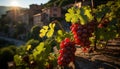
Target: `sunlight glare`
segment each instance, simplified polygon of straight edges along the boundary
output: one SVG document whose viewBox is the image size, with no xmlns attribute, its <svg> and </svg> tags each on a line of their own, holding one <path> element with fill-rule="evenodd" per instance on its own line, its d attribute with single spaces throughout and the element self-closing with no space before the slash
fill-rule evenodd
<svg viewBox="0 0 120 69">
<path fill-rule="evenodd" d="M 11 3 L 11 7 L 12 6 L 16 7 L 19 6 L 18 2 L 16 1 L 12 1 Z"/>
</svg>

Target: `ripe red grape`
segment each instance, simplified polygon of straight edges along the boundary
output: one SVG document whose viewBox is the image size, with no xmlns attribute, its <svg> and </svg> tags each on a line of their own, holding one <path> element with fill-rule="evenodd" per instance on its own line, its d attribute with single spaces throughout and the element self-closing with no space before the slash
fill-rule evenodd
<svg viewBox="0 0 120 69">
<path fill-rule="evenodd" d="M 74 40 L 76 44 L 85 48 L 86 47 L 90 46 L 91 42 L 89 40 L 90 37 L 92 37 L 92 33 L 94 32 L 95 22 L 93 21 L 90 22 L 84 25 L 79 24 L 81 23 L 76 23 L 72 24 L 70 28 L 73 34 Z"/>
<path fill-rule="evenodd" d="M 60 50 L 59 51 L 60 55 L 58 57 L 58 61 L 57 61 L 59 65 L 64 66 L 68 65 L 71 61 L 74 61 L 73 57 L 74 59 L 75 55 L 74 54 L 76 50 L 75 45 L 76 44 L 69 39 L 70 38 L 65 38 L 60 44 Z"/>
</svg>

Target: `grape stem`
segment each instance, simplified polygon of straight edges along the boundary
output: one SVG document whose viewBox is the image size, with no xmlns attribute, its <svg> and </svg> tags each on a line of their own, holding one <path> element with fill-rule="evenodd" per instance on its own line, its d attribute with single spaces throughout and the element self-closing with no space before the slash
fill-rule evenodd
<svg viewBox="0 0 120 69">
<path fill-rule="evenodd" d="M 94 49 L 92 50 L 96 50 L 97 48 L 96 49 L 97 38 L 97 34 L 96 33 L 97 29 L 97 25 L 98 23 L 96 18 L 93 12 L 94 6 L 93 0 L 91 0 L 91 13 L 94 17 L 95 22 L 97 23 L 95 27 L 95 33 L 94 31 L 95 35 L 94 45 Z"/>
</svg>

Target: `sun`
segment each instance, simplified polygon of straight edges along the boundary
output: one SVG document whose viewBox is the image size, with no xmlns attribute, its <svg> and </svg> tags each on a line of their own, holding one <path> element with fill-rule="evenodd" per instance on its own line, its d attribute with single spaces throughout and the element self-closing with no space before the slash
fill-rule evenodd
<svg viewBox="0 0 120 69">
<path fill-rule="evenodd" d="M 11 3 L 11 7 L 12 6 L 16 7 L 20 5 L 19 4 L 17 1 L 12 1 Z"/>
</svg>

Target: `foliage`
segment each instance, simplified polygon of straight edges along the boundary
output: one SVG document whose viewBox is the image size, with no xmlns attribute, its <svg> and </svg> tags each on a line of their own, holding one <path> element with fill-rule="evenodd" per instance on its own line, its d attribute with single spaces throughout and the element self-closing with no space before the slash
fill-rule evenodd
<svg viewBox="0 0 120 69">
<path fill-rule="evenodd" d="M 76 1 L 72 0 L 68 1 L 69 0 L 49 0 L 45 5 L 45 6 L 49 6 L 50 7 L 54 5 L 61 7 L 62 7 L 69 4 L 72 4 Z"/>
<path fill-rule="evenodd" d="M 80 2 L 81 1 L 83 4 L 84 2 L 86 3 L 85 1 L 82 0 L 49 0 L 46 4 L 44 4 L 45 7 L 50 7 L 54 5 L 59 6 L 59 7 L 63 7 L 67 5 L 74 4 L 75 2 Z M 107 3 L 109 0 L 94 0 L 94 3 L 96 7 L 96 6 L 104 3 L 104 4 Z M 88 1 L 86 0 L 88 2 Z M 89 2 L 90 2 L 90 1 Z"/>
<path fill-rule="evenodd" d="M 57 57 L 50 59 L 52 58 L 47 58 L 52 55 L 50 55 L 50 53 L 52 48 L 51 44 L 52 46 L 51 42 L 52 43 L 51 39 L 49 39 L 43 42 L 39 42 L 41 43 L 37 46 L 31 51 L 31 48 L 33 47 L 27 46 L 23 46 L 20 48 L 18 48 L 17 52 L 18 50 L 18 55 L 17 53 L 14 57 L 14 60 L 18 67 L 21 66 L 25 66 L 26 69 L 26 67 L 32 65 L 30 64 L 33 60 L 35 63 L 35 67 L 34 68 L 40 69 L 38 68 L 43 69 L 47 68 L 45 67 L 50 63 L 48 62 L 52 62 L 54 58 L 55 60 L 56 58 Z M 27 62 L 26 62 L 24 57 L 25 57 L 28 56 Z"/>
<path fill-rule="evenodd" d="M 22 56 L 26 54 L 27 53 L 26 46 L 20 46 L 20 47 L 16 49 L 16 54 L 18 54 Z"/>
<path fill-rule="evenodd" d="M 33 49 L 39 44 L 39 40 L 29 39 L 31 40 L 27 41 L 26 46 L 31 45 Z"/>
<path fill-rule="evenodd" d="M 9 46 L 9 47 L 2 48 L 0 51 L 0 53 L 1 57 L 0 55 L 1 59 L 3 59 L 7 61 L 12 61 L 14 59 L 12 58 L 16 51 L 15 49 L 17 49 L 13 46 Z"/>
<path fill-rule="evenodd" d="M 37 40 L 40 40 L 39 36 L 39 32 L 40 28 L 38 25 L 36 25 L 32 27 L 30 33 L 31 31 L 31 38 L 33 38 Z"/>
<path fill-rule="evenodd" d="M 88 22 L 92 20 L 93 18 L 93 16 L 92 16 L 90 7 L 86 6 L 87 7 L 77 8 L 73 7 L 69 9 L 68 8 L 68 13 L 65 14 L 66 18 L 65 18 L 67 22 L 76 23 L 81 23 L 83 25 Z"/>
<path fill-rule="evenodd" d="M 25 32 L 25 24 L 20 22 L 18 22 L 15 26 L 16 29 L 15 30 L 17 34 L 21 34 Z"/>
<path fill-rule="evenodd" d="M 14 60 L 13 59 L 13 58 L 16 52 L 16 47 L 14 46 L 8 46 L 10 47 L 5 47 L 0 49 L 0 67 L 3 69 L 8 67 L 7 63 Z"/>
<path fill-rule="evenodd" d="M 7 16 L 5 15 L 3 15 L 0 19 L 0 31 L 6 33 L 7 34 L 9 30 L 9 23 L 10 19 L 5 17 Z"/>
<path fill-rule="evenodd" d="M 39 31 L 41 28 L 37 25 L 36 25 L 32 27 L 29 32 L 26 33 L 26 41 L 28 41 L 32 39 L 42 41 L 41 37 L 40 39 L 39 36 Z"/>
<path fill-rule="evenodd" d="M 103 4 L 92 10 L 94 11 L 91 11 L 90 7 L 85 7 L 77 8 L 71 7 L 73 8 L 68 9 L 68 13 L 66 13 L 66 21 L 74 23 L 80 23 L 84 25 L 84 24 L 89 22 L 94 19 L 94 20 L 97 19 L 96 23 L 99 27 L 99 24 L 101 24 L 105 23 L 105 19 L 106 20 L 108 21 L 108 25 L 106 25 L 107 27 L 100 28 L 96 27 L 96 31 L 94 32 L 94 36 L 96 36 L 97 40 L 103 40 L 107 41 L 107 40 L 115 38 L 118 32 L 117 31 L 118 26 L 119 22 L 118 22 L 119 20 L 116 14 L 116 13 L 119 9 L 120 8 L 119 3 L 118 1 L 114 2 L 115 1 L 110 1 L 106 4 Z M 91 13 L 94 13 L 94 16 L 92 16 L 93 14 Z M 109 34 L 114 34 L 112 35 Z"/>
<path fill-rule="evenodd" d="M 54 32 L 55 23 L 50 23 L 49 26 L 43 26 L 43 27 L 40 31 L 40 35 L 39 35 L 41 38 L 45 36 L 47 36 L 47 38 L 53 37 L 51 36 L 55 33 Z"/>
<path fill-rule="evenodd" d="M 106 4 L 103 4 L 97 7 L 98 8 L 94 10 L 94 13 L 97 20 L 99 24 L 98 23 L 98 27 L 99 25 L 104 23 L 106 19 L 108 22 L 109 23 L 105 25 L 107 26 L 102 28 L 97 28 L 97 30 L 95 34 L 97 39 L 99 40 L 103 40 L 107 41 L 107 40 L 115 38 L 117 35 L 118 34 L 117 29 L 119 25 L 118 26 L 119 22 L 118 22 L 120 19 L 118 17 L 119 12 L 117 15 L 116 12 L 119 11 L 120 8 L 119 1 L 113 2 L 115 1 L 110 1 Z"/>
<path fill-rule="evenodd" d="M 17 22 L 13 22 L 14 25 L 11 27 L 15 30 L 12 30 L 12 33 L 11 37 L 15 38 L 19 38 L 19 34 L 20 35 L 26 32 L 25 24 L 26 25 L 25 23 Z M 11 32 L 9 32 L 10 33 L 11 35 Z"/>
<path fill-rule="evenodd" d="M 39 63 L 38 67 L 39 66 L 39 68 L 42 67 L 46 65 L 46 62 L 48 61 L 48 57 L 51 51 L 52 46 L 50 45 L 50 43 L 48 43 L 48 41 L 45 42 L 41 42 L 40 45 L 39 45 L 33 50 L 33 56 L 35 61 L 36 60 L 38 64 Z M 49 42 L 50 42 L 50 41 Z"/>
<path fill-rule="evenodd" d="M 33 68 L 41 69 L 50 68 L 48 67 L 52 68 L 52 66 L 56 67 L 57 63 L 57 58 L 58 54 L 51 53 L 53 52 L 53 47 L 57 46 L 58 49 L 59 47 L 58 48 L 60 41 L 66 37 L 71 37 L 71 35 L 69 33 L 65 32 L 61 31 L 63 30 L 58 30 L 58 32 L 55 37 L 54 31 L 55 33 L 54 29 L 55 31 L 55 23 L 51 23 L 47 26 L 43 26 L 43 27 L 40 31 L 40 37 L 43 38 L 48 37 L 42 41 L 44 42 L 40 42 L 38 45 L 38 41 L 33 39 L 29 40 L 26 44 L 25 46 L 21 46 L 17 49 L 17 53 L 14 57 L 14 60 L 18 67 L 21 67 L 19 66 L 26 68 L 28 65 L 28 69 L 30 65 L 31 67 L 31 62 L 33 62 L 34 60 L 35 66 Z"/>
<path fill-rule="evenodd" d="M 58 30 L 57 32 L 56 41 L 60 43 L 63 39 L 68 38 L 66 37 L 73 39 L 71 36 L 72 36 L 71 32 L 66 32 L 62 30 Z"/>
<path fill-rule="evenodd" d="M 73 25 L 78 23 L 81 24 L 72 29 L 71 27 L 71 30 L 76 30 L 72 33 L 79 34 L 79 35 L 77 38 L 81 38 L 79 36 L 82 36 L 83 36 L 82 40 L 84 41 L 82 42 L 86 43 L 84 38 L 86 37 L 87 41 L 89 41 L 89 40 L 93 42 L 96 41 L 96 42 L 102 40 L 108 41 L 107 40 L 115 38 L 118 33 L 117 30 L 118 27 L 119 29 L 119 15 L 116 15 L 116 11 L 117 13 L 120 7 L 118 3 L 120 3 L 110 1 L 110 2 L 104 5 L 101 5 L 94 9 L 89 8 L 91 7 L 86 6 L 80 7 L 82 8 L 77 8 L 73 7 L 69 9 L 68 8 L 68 13 L 66 13 L 66 21 L 68 22 L 72 22 Z M 57 59 L 58 55 L 63 55 L 63 57 L 67 57 L 65 56 L 67 55 L 59 54 L 57 50 L 57 52 L 53 52 L 52 50 L 54 46 L 57 46 L 58 50 L 60 45 L 62 46 L 62 44 L 66 46 L 70 46 L 67 43 L 67 41 L 63 43 L 60 44 L 61 41 L 68 37 L 68 38 L 74 42 L 74 41 L 73 37 L 77 37 L 72 35 L 71 32 L 67 32 L 63 30 L 55 30 L 55 27 L 57 23 L 51 23 L 47 26 L 43 26 L 43 27 L 40 31 L 40 32 L 39 36 L 44 40 L 40 42 L 39 41 L 39 45 L 37 41 L 31 40 L 24 46 L 22 46 L 17 49 L 17 53 L 14 57 L 14 60 L 17 66 L 20 67 L 26 68 L 31 69 L 29 68 L 36 69 L 44 69 L 48 68 L 49 69 L 53 69 L 52 65 L 53 67 L 57 66 Z M 35 48 L 33 49 L 32 47 L 35 42 Z M 92 32 L 90 29 L 91 27 L 93 30 Z M 113 9 L 116 7 L 118 9 Z M 91 33 L 88 33 L 88 29 L 89 31 Z M 54 0 L 49 0 L 52 1 L 54 2 Z M 80 34 L 84 34 L 85 35 L 82 35 Z M 66 49 L 65 52 L 63 53 L 66 53 Z M 86 50 L 86 48 L 83 49 Z M 67 62 L 66 66 L 68 64 Z M 85 28 L 88 27 L 90 28 Z M 91 26 L 92 25 L 94 26 Z M 80 26 L 82 27 L 79 27 Z M 80 30 L 77 30 L 78 29 Z M 82 30 L 82 33 L 81 32 Z M 89 38 L 90 37 L 92 38 Z"/>
<path fill-rule="evenodd" d="M 54 60 L 57 59 L 55 55 L 51 55 L 52 53 L 51 54 L 52 50 L 54 44 L 55 45 L 53 37 L 54 29 L 55 25 L 54 23 L 50 23 L 49 26 L 44 26 L 43 25 L 43 29 L 40 30 L 41 34 L 40 32 L 40 36 L 42 33 L 43 37 L 46 37 L 47 35 L 48 39 L 44 39 L 44 41 L 39 43 L 39 41 L 32 39 L 27 42 L 25 46 L 22 46 L 18 48 L 17 53 L 14 57 L 14 60 L 18 67 L 23 66 L 21 67 L 27 68 L 32 67 L 38 69 L 44 69 L 48 66 L 49 66 L 50 63 L 52 63 L 52 65 L 56 65 Z M 50 58 L 50 57 L 54 57 L 55 58 Z M 43 32 L 46 31 L 45 33 Z M 47 29 L 45 28 L 47 27 Z"/>
</svg>

